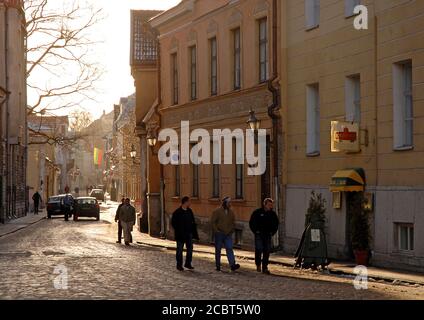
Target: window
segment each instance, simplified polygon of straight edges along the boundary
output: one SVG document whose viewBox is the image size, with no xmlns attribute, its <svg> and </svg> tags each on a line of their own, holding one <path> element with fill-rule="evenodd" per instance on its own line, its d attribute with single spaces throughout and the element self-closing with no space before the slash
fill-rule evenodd
<svg viewBox="0 0 424 320">
<path fill-rule="evenodd" d="M 403 251 L 413 251 L 414 249 L 414 225 L 412 224 L 396 223 L 398 224 L 395 224 L 396 239 L 397 245 L 398 250 Z"/>
<path fill-rule="evenodd" d="M 234 55 L 233 59 L 234 67 L 233 74 L 234 72 L 234 90 L 237 90 L 241 88 L 241 43 L 240 32 L 240 28 L 238 28 L 233 31 L 233 47 Z"/>
<path fill-rule="evenodd" d="M 193 164 L 192 167 L 192 182 L 193 184 L 192 195 L 194 198 L 198 198 L 199 196 L 199 165 Z"/>
<path fill-rule="evenodd" d="M 406 62 L 395 64 L 393 70 L 393 102 L 394 148 L 396 149 L 409 148 L 413 146 L 413 105 L 412 82 L 412 63 L 410 60 Z"/>
<path fill-rule="evenodd" d="M 238 199 L 243 199 L 244 195 L 243 196 L 244 190 L 243 191 L 244 180 L 244 155 L 243 144 L 244 144 L 242 139 L 235 139 L 235 152 L 236 156 L 235 167 L 235 198 Z"/>
<path fill-rule="evenodd" d="M 196 46 L 192 46 L 191 48 L 190 46 L 190 68 L 191 90 L 190 88 L 191 94 L 191 100 L 196 100 L 197 98 L 197 53 Z"/>
<path fill-rule="evenodd" d="M 180 180 L 180 166 L 175 166 L 175 197 L 180 197 L 181 193 Z"/>
<path fill-rule="evenodd" d="M 360 79 L 360 75 L 355 75 L 346 78 L 345 85 L 345 99 L 346 117 L 346 121 L 351 122 L 360 123 L 361 115 L 361 98 Z"/>
<path fill-rule="evenodd" d="M 305 9 L 306 25 L 306 29 L 310 29 L 315 28 L 319 26 L 320 14 L 320 0 L 305 0 Z"/>
<path fill-rule="evenodd" d="M 315 155 L 319 154 L 320 148 L 320 107 L 319 88 L 318 84 L 307 85 L 307 155 Z"/>
<path fill-rule="evenodd" d="M 211 88 L 210 88 L 212 96 L 217 95 L 217 46 L 217 42 L 216 38 L 212 38 L 211 40 L 210 38 L 210 82 Z"/>
<path fill-rule="evenodd" d="M 175 53 L 171 55 L 172 65 L 172 77 L 173 81 L 172 85 L 173 91 L 173 104 L 176 105 L 178 104 L 179 96 L 179 89 L 178 66 L 177 53 Z"/>
<path fill-rule="evenodd" d="M 259 71 L 259 77 L 260 83 L 262 83 L 268 80 L 268 47 L 267 22 L 267 18 L 262 18 L 264 19 L 259 20 Z"/>
<path fill-rule="evenodd" d="M 213 150 L 213 154 L 212 171 L 212 198 L 220 198 L 220 165 L 216 163 L 215 158 L 220 156 L 219 155 L 219 144 L 215 144 L 212 142 L 211 150 Z"/>
<path fill-rule="evenodd" d="M 345 15 L 346 17 L 350 17 L 354 15 L 354 10 L 356 6 L 360 5 L 360 0 L 345 0 Z"/>
</svg>

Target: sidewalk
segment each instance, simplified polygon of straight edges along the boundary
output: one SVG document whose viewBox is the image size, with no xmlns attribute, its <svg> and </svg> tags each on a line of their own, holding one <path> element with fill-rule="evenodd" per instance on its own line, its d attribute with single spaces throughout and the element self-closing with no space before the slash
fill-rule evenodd
<svg viewBox="0 0 424 320">
<path fill-rule="evenodd" d="M 415 273 L 404 271 L 391 270 L 373 267 L 368 267 L 368 277 L 377 281 L 389 282 L 395 284 L 405 284 L 420 285 L 424 286 L 424 273 Z M 155 238 L 153 238 L 145 234 L 138 233 L 138 238 L 142 240 L 136 242 L 145 245 L 164 248 L 168 250 L 175 250 L 176 246 L 174 241 Z M 332 262 L 328 268 L 330 273 L 333 274 L 348 276 L 357 276 L 354 272 L 355 265 L 351 263 L 339 262 Z M 270 264 L 288 267 L 293 267 L 295 260 L 293 257 L 292 257 L 278 253 L 271 255 Z M 214 255 L 214 247 L 210 245 L 199 244 L 195 244 L 194 252 L 203 253 Z M 254 260 L 254 252 L 235 249 L 234 252 L 237 258 L 241 259 Z"/>
<path fill-rule="evenodd" d="M 46 214 L 45 211 L 40 211 L 39 215 L 35 215 L 32 213 L 28 213 L 28 215 L 24 217 L 12 220 L 4 224 L 0 224 L 0 238 L 18 231 L 36 223 L 46 218 Z"/>
</svg>

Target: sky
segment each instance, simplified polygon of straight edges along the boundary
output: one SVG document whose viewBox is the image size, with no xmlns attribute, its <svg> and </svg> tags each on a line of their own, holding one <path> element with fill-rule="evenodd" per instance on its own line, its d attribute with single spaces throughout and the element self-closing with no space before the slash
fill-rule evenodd
<svg viewBox="0 0 424 320">
<path fill-rule="evenodd" d="M 103 68 L 105 72 L 101 80 L 96 83 L 96 88 L 95 101 L 87 100 L 82 103 L 81 107 L 91 113 L 94 119 L 100 118 L 104 111 L 107 113 L 113 110 L 113 105 L 119 103 L 120 98 L 129 96 L 135 92 L 134 84 L 129 63 L 130 49 L 130 9 L 164 10 L 168 9 L 178 4 L 181 0 L 82 0 L 93 4 L 97 8 L 102 8 L 105 19 L 91 29 L 91 36 L 95 39 L 103 41 L 92 48 L 92 53 L 93 57 Z M 48 83 L 50 80 L 40 71 L 39 75 L 35 78 L 39 81 Z M 67 114 L 72 110 L 59 110 L 56 114 Z M 29 91 L 29 99 L 35 99 Z M 71 0 L 60 0 L 65 3 Z"/>
</svg>

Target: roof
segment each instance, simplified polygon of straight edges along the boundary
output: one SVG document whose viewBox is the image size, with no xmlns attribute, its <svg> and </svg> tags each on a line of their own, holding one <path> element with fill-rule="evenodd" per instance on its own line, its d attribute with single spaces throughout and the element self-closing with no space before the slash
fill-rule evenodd
<svg viewBox="0 0 424 320">
<path fill-rule="evenodd" d="M 132 95 L 126 98 L 121 98 L 120 103 L 121 107 L 121 111 L 115 123 L 117 127 L 118 130 L 122 129 L 124 126 L 128 124 L 135 119 L 135 111 L 136 107 L 135 94 Z"/>
</svg>

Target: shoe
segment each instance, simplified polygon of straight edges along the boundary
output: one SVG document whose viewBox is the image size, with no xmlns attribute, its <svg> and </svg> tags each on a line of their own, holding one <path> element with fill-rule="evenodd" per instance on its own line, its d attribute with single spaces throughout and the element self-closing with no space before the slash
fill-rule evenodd
<svg viewBox="0 0 424 320">
<path fill-rule="evenodd" d="M 121 241 L 116 241 L 117 244 L 121 244 L 123 242 Z"/>
<path fill-rule="evenodd" d="M 177 270 L 180 271 L 184 271 L 184 268 L 181 266 L 177 266 Z"/>
<path fill-rule="evenodd" d="M 193 270 L 194 270 L 194 267 L 190 265 L 186 265 L 184 266 L 186 269 Z"/>
<path fill-rule="evenodd" d="M 231 271 L 235 271 L 239 269 L 240 267 L 240 265 L 238 264 L 234 264 L 236 265 L 231 266 Z"/>
<path fill-rule="evenodd" d="M 257 266 L 257 272 L 260 272 L 258 273 L 262 272 L 261 266 Z"/>
<path fill-rule="evenodd" d="M 266 275 L 270 275 L 271 274 L 269 270 L 267 269 L 263 269 L 262 273 Z"/>
<path fill-rule="evenodd" d="M 130 246 L 130 243 L 129 242 L 125 242 L 126 247 L 127 246 Z"/>
<path fill-rule="evenodd" d="M 217 266 L 216 269 L 216 271 L 220 272 L 221 271 L 221 267 L 219 266 Z"/>
</svg>

